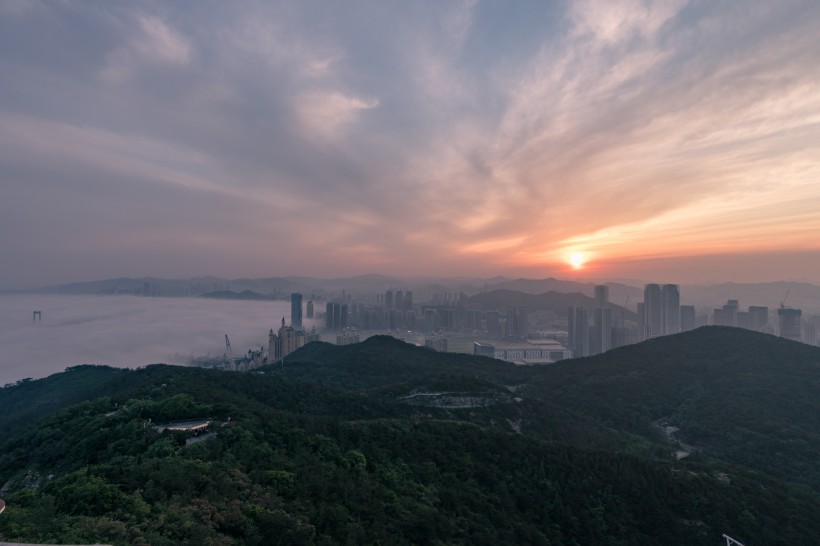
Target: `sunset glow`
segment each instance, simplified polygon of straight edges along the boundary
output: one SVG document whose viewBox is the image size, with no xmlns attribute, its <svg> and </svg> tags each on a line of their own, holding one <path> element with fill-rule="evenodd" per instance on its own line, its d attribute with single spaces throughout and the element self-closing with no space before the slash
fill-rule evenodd
<svg viewBox="0 0 820 546">
<path fill-rule="evenodd" d="M 750 0 L 741 11 L 730 4 L 682 0 L 535 2 L 518 6 L 489 2 L 430 3 L 408 10 L 364 3 L 344 10 L 286 1 L 273 3 L 133 4 L 0 2 L 0 59 L 4 67 L 0 98 L 0 228 L 0 288 L 121 275 L 192 276 L 340 275 L 376 272 L 395 275 L 555 275 L 572 270 L 602 277 L 665 275 L 675 280 L 713 280 L 714 272 L 747 280 L 820 279 L 820 76 L 820 3 L 802 0 L 783 5 Z"/>
<path fill-rule="evenodd" d="M 585 261 L 585 255 L 582 253 L 571 253 L 569 260 L 570 265 L 575 269 L 581 269 L 584 265 Z"/>
</svg>

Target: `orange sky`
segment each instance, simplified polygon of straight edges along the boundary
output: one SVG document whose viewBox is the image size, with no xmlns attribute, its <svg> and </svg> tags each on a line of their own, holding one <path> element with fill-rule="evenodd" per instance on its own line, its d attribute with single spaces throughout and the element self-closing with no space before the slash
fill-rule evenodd
<svg viewBox="0 0 820 546">
<path fill-rule="evenodd" d="M 493 3 L 481 1 L 401 5 L 352 1 L 345 6 L 296 2 L 227 4 L 0 3 L 0 190 L 1 288 L 119 276 L 264 276 L 301 274 L 325 277 L 372 272 L 402 275 L 626 278 L 678 282 L 733 280 L 820 279 L 820 4 L 813 1 L 720 3 L 654 0 Z M 584 254 L 584 268 L 568 265 L 572 254 Z"/>
</svg>

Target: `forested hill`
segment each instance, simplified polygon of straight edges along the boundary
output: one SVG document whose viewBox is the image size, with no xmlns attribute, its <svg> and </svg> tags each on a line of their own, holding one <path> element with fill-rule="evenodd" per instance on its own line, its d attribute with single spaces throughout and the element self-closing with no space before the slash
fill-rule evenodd
<svg viewBox="0 0 820 546">
<path fill-rule="evenodd" d="M 692 457 L 728 459 L 806 486 L 820 494 L 820 379 L 820 348 L 738 328 L 708 327 L 617 349 L 592 357 L 568 360 L 551 366 L 521 367 L 481 357 L 438 353 L 387 337 L 372 338 L 360 344 L 342 347 L 314 343 L 297 352 L 283 368 L 277 368 L 274 373 L 330 385 L 367 389 L 390 385 L 397 396 L 423 386 L 433 378 L 446 374 L 483 380 L 506 386 L 516 386 L 520 396 L 587 417 L 611 429 L 633 433 L 648 439 L 657 438 L 663 425 L 680 428 L 674 437 L 693 447 Z"/>
<path fill-rule="evenodd" d="M 818 349 L 737 329 L 706 328 L 544 368 L 518 367 L 491 359 L 437 353 L 381 336 L 353 346 L 307 345 L 279 366 L 251 374 L 157 365 L 133 371 L 81 366 L 43 380 L 29 381 L 0 390 L 4 412 L 0 480 L 7 509 L 0 517 L 0 541 L 136 544 L 631 544 L 716 545 L 724 532 L 748 545 L 815 544 L 820 532 L 820 495 L 818 491 Z M 155 423 L 210 416 L 210 432 L 189 445 L 193 433 L 156 429 Z M 691 454 L 680 461 L 671 456 L 685 447 Z M 668 437 L 661 429 L 672 425 L 681 431 Z"/>
</svg>

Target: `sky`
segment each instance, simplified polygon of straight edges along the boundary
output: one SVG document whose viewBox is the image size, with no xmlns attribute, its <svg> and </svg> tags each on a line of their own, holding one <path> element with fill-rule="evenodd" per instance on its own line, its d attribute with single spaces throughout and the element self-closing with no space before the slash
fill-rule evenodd
<svg viewBox="0 0 820 546">
<path fill-rule="evenodd" d="M 299 275 L 330 277 L 356 274 L 629 278 L 667 282 L 820 280 L 820 4 L 816 1 L 611 0 L 603 1 L 250 1 L 144 2 L 4 0 L 0 12 L 0 289 L 115 277 L 216 275 L 230 278 Z"/>
</svg>

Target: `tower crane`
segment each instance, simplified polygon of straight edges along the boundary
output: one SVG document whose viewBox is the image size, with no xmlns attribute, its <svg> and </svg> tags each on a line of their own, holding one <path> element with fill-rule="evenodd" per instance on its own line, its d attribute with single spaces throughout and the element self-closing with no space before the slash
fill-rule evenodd
<svg viewBox="0 0 820 546">
<path fill-rule="evenodd" d="M 226 351 L 229 356 L 232 352 L 232 350 L 229 338 L 227 334 L 225 334 L 225 339 Z"/>
<path fill-rule="evenodd" d="M 789 295 L 790 291 L 788 288 L 786 294 L 780 304 L 780 308 L 785 308 L 785 303 Z"/>
</svg>

